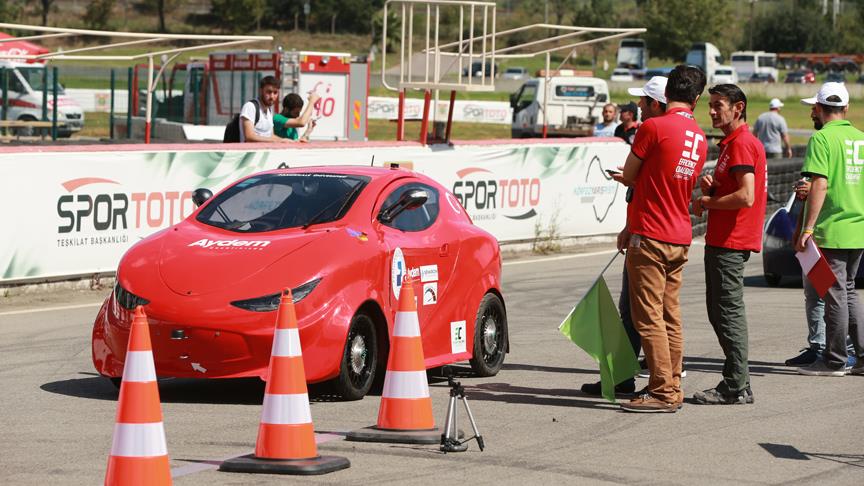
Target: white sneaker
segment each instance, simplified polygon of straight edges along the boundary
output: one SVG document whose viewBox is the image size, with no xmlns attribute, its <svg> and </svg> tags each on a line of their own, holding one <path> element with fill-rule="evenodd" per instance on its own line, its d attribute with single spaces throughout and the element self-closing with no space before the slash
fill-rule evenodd
<svg viewBox="0 0 864 486">
<path fill-rule="evenodd" d="M 829 368 L 822 360 L 818 360 L 810 365 L 798 368 L 797 371 L 800 374 L 810 376 L 828 376 L 841 377 L 845 375 L 846 371 L 845 366 L 838 369 Z"/>
</svg>

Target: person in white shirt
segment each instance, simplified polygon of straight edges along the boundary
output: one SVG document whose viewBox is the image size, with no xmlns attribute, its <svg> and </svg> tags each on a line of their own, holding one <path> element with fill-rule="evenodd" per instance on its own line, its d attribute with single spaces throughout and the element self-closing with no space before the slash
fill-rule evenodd
<svg viewBox="0 0 864 486">
<path fill-rule="evenodd" d="M 618 110 L 616 105 L 612 103 L 608 103 L 603 108 L 602 114 L 603 122 L 596 125 L 594 129 L 594 137 L 614 137 L 615 129 L 619 124 L 616 120 L 618 114 Z"/>
<path fill-rule="evenodd" d="M 274 76 L 266 76 L 259 81 L 259 94 L 256 102 L 248 101 L 242 106 L 240 114 L 240 142 L 291 142 L 293 141 L 275 136 L 273 132 L 273 108 L 279 97 L 279 84 Z"/>
</svg>

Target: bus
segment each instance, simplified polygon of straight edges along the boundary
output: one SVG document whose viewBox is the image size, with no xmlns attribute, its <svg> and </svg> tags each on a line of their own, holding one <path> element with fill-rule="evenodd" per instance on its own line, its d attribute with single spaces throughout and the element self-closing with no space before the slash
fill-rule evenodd
<svg viewBox="0 0 864 486">
<path fill-rule="evenodd" d="M 648 52 L 646 42 L 642 39 L 622 39 L 619 44 L 617 59 L 616 68 L 628 69 L 633 77 L 639 79 L 643 78 L 647 69 L 648 57 Z"/>
<path fill-rule="evenodd" d="M 760 51 L 738 51 L 731 54 L 731 63 L 736 69 L 741 80 L 745 81 L 755 74 L 768 74 L 776 81 L 779 76 L 777 65 L 777 54 Z"/>
</svg>

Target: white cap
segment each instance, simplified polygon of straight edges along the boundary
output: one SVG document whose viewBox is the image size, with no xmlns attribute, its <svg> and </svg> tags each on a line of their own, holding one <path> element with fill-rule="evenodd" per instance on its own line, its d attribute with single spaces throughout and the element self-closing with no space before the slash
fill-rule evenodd
<svg viewBox="0 0 864 486">
<path fill-rule="evenodd" d="M 849 101 L 849 94 L 844 84 L 837 82 L 826 82 L 821 87 L 815 97 L 803 99 L 801 100 L 802 104 L 813 105 L 817 103 L 830 106 L 842 107 L 848 105 Z M 830 96 L 836 96 L 840 98 L 840 101 L 827 101 Z"/>
<path fill-rule="evenodd" d="M 783 107 L 784 105 L 781 100 L 777 98 L 774 98 L 770 100 L 769 105 L 769 109 L 777 109 Z"/>
<path fill-rule="evenodd" d="M 668 78 L 664 76 L 654 76 L 641 88 L 628 88 L 628 93 L 633 96 L 646 96 L 665 104 L 667 103 L 665 91 Z"/>
</svg>

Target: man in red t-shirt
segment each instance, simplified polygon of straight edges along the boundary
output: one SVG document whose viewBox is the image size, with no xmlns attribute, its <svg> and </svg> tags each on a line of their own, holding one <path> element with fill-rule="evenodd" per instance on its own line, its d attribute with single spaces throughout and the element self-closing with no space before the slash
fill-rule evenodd
<svg viewBox="0 0 864 486">
<path fill-rule="evenodd" d="M 646 120 L 638 130 L 622 173 L 615 179 L 636 189 L 627 212 L 627 225 L 618 236 L 618 249 L 627 251 L 625 266 L 628 271 L 631 312 L 634 324 L 641 337 L 650 376 L 645 393 L 622 405 L 622 410 L 636 412 L 675 412 L 683 405 L 681 382 L 683 348 L 679 294 L 683 271 L 692 237 L 689 210 L 691 195 L 705 161 L 707 150 L 704 132 L 698 127 L 692 112 L 706 84 L 705 74 L 696 67 L 679 65 L 669 74 L 665 92 L 667 103 L 666 114 Z"/>
<path fill-rule="evenodd" d="M 701 404 L 742 404 L 753 403 L 748 368 L 748 334 L 743 295 L 745 265 L 751 253 L 761 251 L 762 231 L 767 201 L 767 168 L 765 151 L 761 142 L 750 133 L 746 120 L 747 97 L 737 85 L 721 84 L 710 88 L 709 112 L 713 127 L 721 129 L 726 137 L 719 143 L 721 150 L 713 176 L 705 175 L 700 182 L 703 196 L 694 201 L 694 213 L 701 217 L 703 210 L 708 209 L 708 226 L 704 259 L 708 316 L 725 356 L 721 382 L 716 387 L 694 394 L 694 402 Z"/>
</svg>

